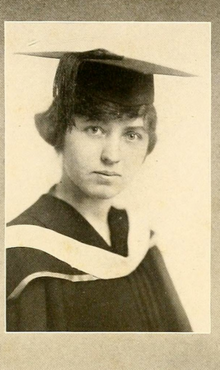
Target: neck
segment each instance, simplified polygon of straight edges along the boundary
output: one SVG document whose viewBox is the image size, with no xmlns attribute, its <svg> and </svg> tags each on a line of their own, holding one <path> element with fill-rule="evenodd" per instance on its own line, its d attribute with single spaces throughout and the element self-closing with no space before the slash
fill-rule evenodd
<svg viewBox="0 0 220 370">
<path fill-rule="evenodd" d="M 61 199 L 71 205 L 89 221 L 92 219 L 96 219 L 100 222 L 107 223 L 107 218 L 108 212 L 111 206 L 111 200 L 107 199 L 102 199 L 92 198 L 88 196 L 84 193 L 70 180 L 68 176 L 64 174 L 61 179 L 61 181 L 57 185 L 54 194 L 57 198 Z"/>
</svg>

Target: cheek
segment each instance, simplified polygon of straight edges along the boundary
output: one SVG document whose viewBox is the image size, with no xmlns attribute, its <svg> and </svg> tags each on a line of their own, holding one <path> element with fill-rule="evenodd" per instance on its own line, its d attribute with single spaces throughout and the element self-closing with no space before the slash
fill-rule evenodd
<svg viewBox="0 0 220 370">
<path fill-rule="evenodd" d="M 128 153 L 126 157 L 126 166 L 130 168 L 132 167 L 133 169 L 134 171 L 136 167 L 138 169 L 143 163 L 146 157 L 148 145 L 148 142 L 142 145 L 130 148 Z"/>
<path fill-rule="evenodd" d="M 76 172 L 82 172 L 86 169 L 92 166 L 93 162 L 97 160 L 98 152 L 99 154 L 99 149 L 97 143 L 93 143 L 80 133 L 77 136 L 77 133 L 73 136 L 70 135 L 66 137 L 63 154 L 64 165 L 69 168 L 69 171 Z"/>
</svg>

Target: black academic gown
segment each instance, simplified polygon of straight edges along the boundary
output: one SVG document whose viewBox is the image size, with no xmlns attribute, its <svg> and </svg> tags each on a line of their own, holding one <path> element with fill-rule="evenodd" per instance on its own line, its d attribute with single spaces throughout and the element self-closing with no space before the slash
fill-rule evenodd
<svg viewBox="0 0 220 370">
<path fill-rule="evenodd" d="M 27 284 L 17 297 L 10 298 L 11 294 L 23 279 L 36 272 L 47 271 L 67 275 L 78 275 L 85 273 L 72 267 L 68 264 L 41 250 L 21 247 L 7 249 L 7 303 L 7 331 L 62 331 L 85 332 L 184 332 L 192 331 L 190 324 L 168 273 L 160 252 L 157 246 L 152 246 L 135 271 L 124 277 L 107 280 L 102 280 L 74 282 L 58 277 L 40 276 Z M 46 193 L 37 202 L 8 225 L 35 225 L 50 229 L 84 243 L 98 247 L 123 256 L 127 256 L 128 217 L 125 211 L 112 208 L 109 213 L 109 224 L 111 236 L 111 248 L 97 232 L 75 209 L 65 202 Z"/>
</svg>

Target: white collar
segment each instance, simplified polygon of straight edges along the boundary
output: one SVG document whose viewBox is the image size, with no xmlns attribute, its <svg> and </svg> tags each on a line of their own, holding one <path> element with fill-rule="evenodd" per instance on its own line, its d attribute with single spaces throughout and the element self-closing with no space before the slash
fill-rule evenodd
<svg viewBox="0 0 220 370">
<path fill-rule="evenodd" d="M 128 256 L 124 257 L 111 252 L 99 248 L 95 246 L 88 245 L 49 229 L 38 226 L 28 225 L 19 225 L 11 226 L 6 229 L 6 248 L 17 247 L 27 247 L 37 249 L 47 253 L 67 263 L 73 267 L 81 271 L 102 279 L 111 279 L 126 276 L 135 270 L 144 258 L 150 246 L 150 231 L 145 218 L 139 217 L 135 214 L 131 213 L 128 215 L 129 223 L 128 246 Z"/>
</svg>

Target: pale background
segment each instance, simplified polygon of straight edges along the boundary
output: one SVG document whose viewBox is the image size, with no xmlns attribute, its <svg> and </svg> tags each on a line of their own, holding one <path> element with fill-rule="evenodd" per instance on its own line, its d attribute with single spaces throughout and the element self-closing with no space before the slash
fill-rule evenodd
<svg viewBox="0 0 220 370">
<path fill-rule="evenodd" d="M 210 326 L 210 194 L 210 24 L 204 23 L 98 23 L 6 23 L 6 165 L 6 219 L 10 220 L 30 205 L 60 177 L 59 160 L 53 150 L 38 136 L 33 119 L 34 114 L 44 110 L 51 104 L 53 79 L 58 61 L 13 54 L 18 52 L 60 50 L 71 51 L 82 51 L 95 48 L 106 48 L 113 52 L 183 70 L 198 76 L 194 78 L 156 76 L 155 81 L 156 96 L 155 103 L 158 114 L 158 143 L 154 151 L 147 159 L 142 172 L 129 190 L 121 199 L 131 202 L 137 207 L 144 207 L 149 215 L 152 228 L 158 233 L 159 245 L 171 275 L 195 332 L 210 332 Z"/>
</svg>

